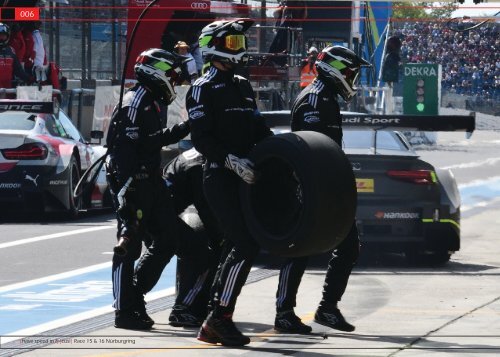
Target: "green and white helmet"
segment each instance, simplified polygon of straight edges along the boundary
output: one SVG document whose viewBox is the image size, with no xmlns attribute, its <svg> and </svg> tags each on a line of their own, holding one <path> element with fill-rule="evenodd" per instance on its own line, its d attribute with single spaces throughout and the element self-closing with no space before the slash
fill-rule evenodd
<svg viewBox="0 0 500 357">
<path fill-rule="evenodd" d="M 370 66 L 370 63 L 358 56 L 351 50 L 342 46 L 331 46 L 322 50 L 318 56 L 315 64 L 318 74 L 319 79 L 332 86 L 340 95 L 347 102 L 356 95 L 356 84 L 359 74 L 361 66 Z"/>
<path fill-rule="evenodd" d="M 176 98 L 176 93 L 173 86 L 180 84 L 182 71 L 185 70 L 183 64 L 188 58 L 162 49 L 154 48 L 142 52 L 137 58 L 134 68 L 135 74 L 138 82 L 150 89 L 152 93 L 168 105 Z"/>
<path fill-rule="evenodd" d="M 246 18 L 239 19 L 215 21 L 204 27 L 199 38 L 199 47 L 205 62 L 214 61 L 237 64 L 242 64 L 248 62 L 247 47 L 247 39 L 244 33 L 254 22 L 253 20 Z"/>
</svg>

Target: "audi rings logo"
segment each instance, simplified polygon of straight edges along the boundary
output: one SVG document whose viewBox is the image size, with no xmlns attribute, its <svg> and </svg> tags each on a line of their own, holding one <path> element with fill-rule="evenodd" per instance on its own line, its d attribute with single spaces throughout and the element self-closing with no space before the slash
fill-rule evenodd
<svg viewBox="0 0 500 357">
<path fill-rule="evenodd" d="M 192 9 L 201 10 L 209 8 L 207 3 L 198 2 L 194 2 L 190 4 Z"/>
</svg>

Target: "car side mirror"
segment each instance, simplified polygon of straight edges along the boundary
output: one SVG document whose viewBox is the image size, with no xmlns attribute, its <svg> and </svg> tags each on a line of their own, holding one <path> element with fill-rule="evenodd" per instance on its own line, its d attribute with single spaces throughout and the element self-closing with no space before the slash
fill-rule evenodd
<svg viewBox="0 0 500 357">
<path fill-rule="evenodd" d="M 90 132 L 90 135 L 92 139 L 96 139 L 99 140 L 99 145 L 101 144 L 101 140 L 102 140 L 104 136 L 104 132 L 100 130 L 94 130 Z"/>
</svg>

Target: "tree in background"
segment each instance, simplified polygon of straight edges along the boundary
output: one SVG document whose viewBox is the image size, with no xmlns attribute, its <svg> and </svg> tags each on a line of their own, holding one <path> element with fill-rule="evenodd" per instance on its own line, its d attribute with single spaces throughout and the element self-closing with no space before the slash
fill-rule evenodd
<svg viewBox="0 0 500 357">
<path fill-rule="evenodd" d="M 456 3 L 446 2 L 437 2 L 435 3 L 428 3 L 429 8 L 427 9 L 429 16 L 429 17 L 439 19 L 448 19 L 452 17 L 453 12 L 454 12 L 458 9 L 458 5 Z"/>
<path fill-rule="evenodd" d="M 451 18 L 454 11 L 458 9 L 458 5 L 456 3 L 444 2 L 393 2 L 393 13 L 392 17 L 395 19 L 440 19 Z"/>
</svg>

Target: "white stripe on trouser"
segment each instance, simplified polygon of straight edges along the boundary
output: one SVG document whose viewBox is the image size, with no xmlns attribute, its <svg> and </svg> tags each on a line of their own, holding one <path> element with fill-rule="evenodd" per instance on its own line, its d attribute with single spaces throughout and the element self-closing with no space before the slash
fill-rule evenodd
<svg viewBox="0 0 500 357">
<path fill-rule="evenodd" d="M 121 273 L 123 265 L 123 263 L 119 265 L 119 267 L 114 271 L 113 276 L 113 288 L 115 300 L 113 306 L 115 309 L 120 310 L 121 308 L 120 294 L 121 286 L 120 280 L 121 278 Z"/>
<path fill-rule="evenodd" d="M 229 305 L 230 300 L 238 274 L 241 269 L 242 265 L 244 264 L 245 260 L 242 260 L 241 262 L 232 267 L 231 268 L 226 281 L 223 292 L 222 291 L 221 298 L 219 304 L 220 306 L 224 306 L 224 307 Z"/>
<path fill-rule="evenodd" d="M 194 286 L 183 300 L 183 304 L 187 306 L 190 306 L 200 291 L 205 281 L 208 274 L 208 270 L 199 276 Z"/>
<path fill-rule="evenodd" d="M 289 263 L 285 268 L 282 273 L 281 280 L 280 278 L 279 285 L 279 290 L 277 302 L 277 307 L 281 307 L 286 297 L 287 287 L 288 285 L 289 273 L 291 269 L 293 263 Z"/>
</svg>

